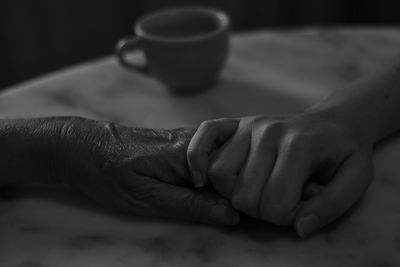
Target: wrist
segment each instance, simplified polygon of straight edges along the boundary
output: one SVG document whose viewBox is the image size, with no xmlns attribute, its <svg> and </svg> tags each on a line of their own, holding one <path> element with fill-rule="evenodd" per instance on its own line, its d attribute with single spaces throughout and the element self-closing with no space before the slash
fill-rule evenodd
<svg viewBox="0 0 400 267">
<path fill-rule="evenodd" d="M 69 118 L 40 118 L 36 119 L 7 119 L 0 121 L 0 147 L 2 148 L 0 152 L 0 168 L 2 172 L 1 184 L 16 183 L 22 183 L 57 184 L 62 182 L 58 175 L 61 171 L 63 159 L 63 155 L 58 146 L 59 140 L 59 134 L 65 122 Z"/>
<path fill-rule="evenodd" d="M 400 114 L 399 110 L 400 90 L 400 69 L 397 61 L 394 66 L 390 65 L 379 70 L 376 70 L 370 73 L 363 78 L 340 89 L 336 90 L 328 97 L 311 109 L 329 110 L 333 110 L 341 116 L 346 118 L 351 127 L 359 128 L 366 135 L 375 143 L 396 131 L 400 128 Z"/>
<path fill-rule="evenodd" d="M 328 98 L 328 101 L 323 101 L 312 107 L 306 110 L 306 114 L 313 114 L 319 116 L 323 120 L 338 125 L 342 128 L 346 129 L 351 136 L 361 144 L 372 145 L 377 141 L 377 126 L 373 117 L 366 112 L 362 106 L 355 103 L 340 103 L 330 102 Z"/>
</svg>

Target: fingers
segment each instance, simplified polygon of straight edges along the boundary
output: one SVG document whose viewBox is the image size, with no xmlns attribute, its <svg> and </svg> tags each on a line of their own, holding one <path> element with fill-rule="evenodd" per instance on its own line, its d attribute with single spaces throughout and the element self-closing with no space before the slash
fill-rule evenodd
<svg viewBox="0 0 400 267">
<path fill-rule="evenodd" d="M 275 163 L 277 152 L 277 144 L 276 146 L 277 136 L 271 131 L 261 136 L 256 134 L 252 136 L 250 152 L 244 167 L 240 175 L 236 180 L 234 190 L 232 196 L 232 203 L 235 208 L 253 217 L 259 217 L 260 209 L 260 200 L 265 182 L 269 177 Z"/>
<path fill-rule="evenodd" d="M 267 182 L 265 183 L 262 195 L 260 209 L 260 216 L 267 221 L 282 225 L 291 225 L 295 219 L 296 209 L 302 195 L 303 186 L 312 172 L 311 159 L 308 154 L 303 148 L 289 142 L 284 145 L 281 149 L 277 160 L 271 175 Z"/>
<path fill-rule="evenodd" d="M 194 184 L 197 188 L 203 186 L 207 183 L 207 173 L 210 154 L 217 148 L 218 144 L 226 141 L 236 130 L 239 122 L 235 119 L 218 119 L 220 120 L 206 121 L 201 124 L 191 140 L 187 152 L 187 159 L 191 172 Z"/>
<path fill-rule="evenodd" d="M 245 163 L 248 155 L 250 144 L 250 132 L 239 129 L 230 140 L 226 142 L 213 158 L 213 162 L 209 168 L 208 175 L 216 191 L 220 194 L 228 199 L 231 199 L 235 184 L 242 167 Z"/>
<path fill-rule="evenodd" d="M 302 238 L 307 236 L 336 219 L 345 213 L 361 196 L 371 182 L 373 170 L 371 151 L 367 152 L 359 152 L 353 155 L 346 160 L 339 169 L 332 181 L 318 194 L 309 200 L 305 201 L 301 208 L 299 209 L 296 217 L 295 226 L 297 232 Z"/>
<path fill-rule="evenodd" d="M 176 186 L 160 182 L 158 180 L 148 177 L 136 177 L 135 188 L 131 187 L 129 191 L 123 190 L 126 197 L 128 197 L 132 207 L 140 208 L 140 215 L 162 217 L 186 220 L 195 222 L 216 224 L 229 225 L 238 224 L 239 216 L 230 203 L 215 193 L 199 189 L 189 189 L 184 187 Z"/>
</svg>

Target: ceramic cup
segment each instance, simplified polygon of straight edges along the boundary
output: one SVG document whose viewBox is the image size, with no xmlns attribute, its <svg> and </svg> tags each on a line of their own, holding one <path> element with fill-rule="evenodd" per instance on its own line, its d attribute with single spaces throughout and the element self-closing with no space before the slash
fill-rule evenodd
<svg viewBox="0 0 400 267">
<path fill-rule="evenodd" d="M 210 8 L 200 7 L 182 7 L 158 11 L 142 18 L 134 25 L 134 36 L 122 39 L 117 43 L 116 54 L 121 65 L 128 69 L 145 73 L 154 77 L 174 92 L 181 93 L 188 93 L 200 90 L 208 87 L 216 81 L 225 64 L 229 48 L 229 18 L 224 12 Z M 126 59 L 126 52 L 135 50 L 143 50 L 146 61 L 144 65 L 139 65 Z"/>
</svg>

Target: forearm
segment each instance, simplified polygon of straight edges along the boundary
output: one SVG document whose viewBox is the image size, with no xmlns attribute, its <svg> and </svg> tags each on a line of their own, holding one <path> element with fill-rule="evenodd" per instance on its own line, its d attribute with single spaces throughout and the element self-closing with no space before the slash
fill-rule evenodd
<svg viewBox="0 0 400 267">
<path fill-rule="evenodd" d="M 60 117 L 56 118 L 20 119 L 6 119 L 0 120 L 0 185 L 15 183 L 60 183 L 59 176 L 63 168 L 63 154 L 62 149 L 58 145 L 61 132 L 66 121 L 71 119 L 68 117 Z"/>
<path fill-rule="evenodd" d="M 356 128 L 372 142 L 375 143 L 397 130 L 400 126 L 400 61 L 399 63 L 388 66 L 360 80 L 335 91 L 328 97 L 312 108 L 314 110 L 333 111 L 332 113 L 343 117 L 350 126 Z"/>
</svg>

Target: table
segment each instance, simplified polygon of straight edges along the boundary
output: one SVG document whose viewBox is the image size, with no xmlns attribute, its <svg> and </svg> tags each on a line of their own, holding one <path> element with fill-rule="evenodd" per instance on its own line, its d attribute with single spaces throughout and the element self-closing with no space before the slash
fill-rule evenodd
<svg viewBox="0 0 400 267">
<path fill-rule="evenodd" d="M 375 179 L 363 200 L 346 216 L 321 232 L 306 240 L 299 239 L 292 230 L 246 218 L 237 227 L 217 227 L 151 219 L 122 217 L 109 211 L 99 209 L 67 188 L 17 188 L 6 190 L 0 201 L 0 266 L 36 267 L 57 266 L 114 266 L 281 266 L 289 267 L 312 266 L 369 266 L 379 267 L 400 266 L 400 166 L 400 138 L 396 135 L 376 150 L 374 159 Z M 359 78 L 393 58 L 400 50 L 400 30 L 384 28 L 347 29 L 306 29 L 291 31 L 263 31 L 238 34 L 232 37 L 231 55 L 219 83 L 211 89 L 193 96 L 178 96 L 168 93 L 159 83 L 148 77 L 122 69 L 111 56 L 78 65 L 10 88 L 0 96 L 0 117 L 28 117 L 66 115 L 75 115 L 118 122 L 135 126 L 172 128 L 194 126 L 207 119 L 260 114 L 296 113 L 318 101 L 335 88 Z"/>
</svg>

